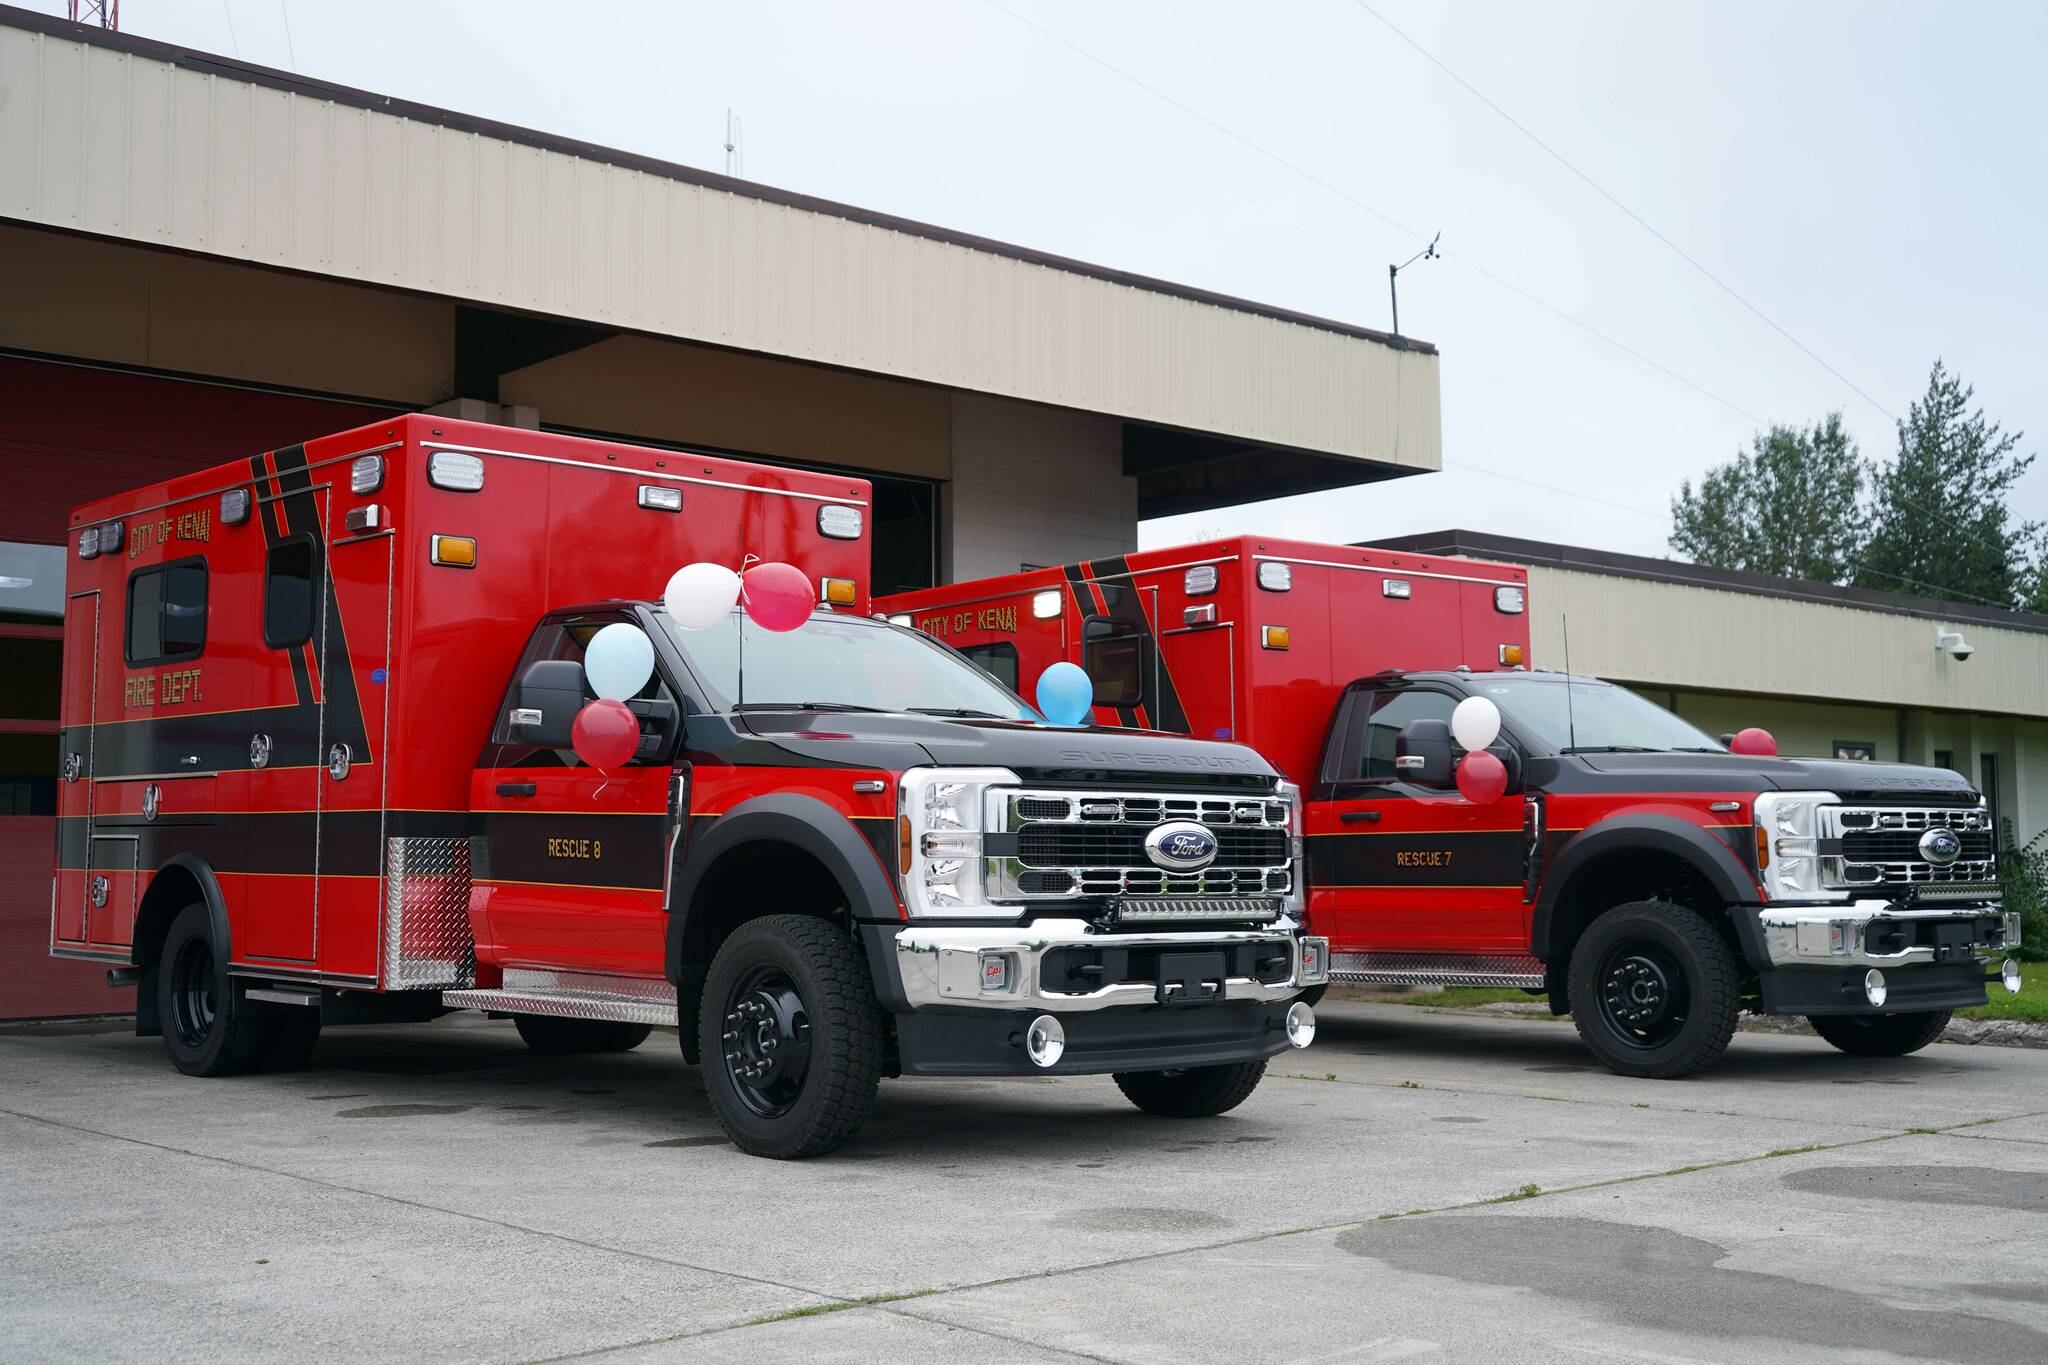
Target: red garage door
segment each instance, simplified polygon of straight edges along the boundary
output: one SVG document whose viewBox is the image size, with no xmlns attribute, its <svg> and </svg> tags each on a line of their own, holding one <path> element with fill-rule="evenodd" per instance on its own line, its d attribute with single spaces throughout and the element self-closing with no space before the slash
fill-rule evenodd
<svg viewBox="0 0 2048 1365">
<path fill-rule="evenodd" d="M 125 1011 L 133 1008 L 132 992 L 107 990 L 102 966 L 48 957 L 58 739 L 57 726 L 66 524 L 70 508 L 92 499 L 199 468 L 378 420 L 397 410 L 5 356 L 0 358 L 0 591 L 0 1020 Z"/>
</svg>

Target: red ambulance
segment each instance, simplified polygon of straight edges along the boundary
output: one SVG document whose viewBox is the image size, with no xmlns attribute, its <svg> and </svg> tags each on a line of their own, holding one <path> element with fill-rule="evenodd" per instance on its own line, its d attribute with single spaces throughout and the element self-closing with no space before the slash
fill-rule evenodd
<svg viewBox="0 0 2048 1365">
<path fill-rule="evenodd" d="M 1324 980 L 1322 944 L 1300 939 L 1299 807 L 1291 786 L 1247 747 L 1173 737 L 1051 730 L 1012 693 L 925 637 L 868 616 L 869 485 L 855 478 L 411 415 L 215 467 L 77 509 L 71 523 L 52 953 L 108 963 L 110 980 L 139 987 L 138 1033 L 159 1034 L 179 1070 L 207 1076 L 304 1064 L 324 1023 L 424 1020 L 458 1007 L 512 1015 L 527 1043 L 544 1052 L 621 1051 L 672 1025 L 736 1143 L 780 1158 L 826 1151 L 858 1126 L 883 1075 L 1110 1074 L 1140 1108 L 1179 1115 L 1222 1113 L 1251 1093 L 1269 1056 L 1313 1036 L 1301 989 Z M 735 611 L 706 630 L 679 630 L 657 598 L 686 561 L 740 566 L 747 555 L 797 565 L 817 587 L 818 610 L 799 629 L 773 633 Z M 594 635 L 616 623 L 637 627 L 654 649 L 646 684 L 627 702 L 640 736 L 634 757 L 605 772 L 578 759 L 572 723 L 592 697 L 583 660 Z M 1149 854 L 1162 830 L 1208 846 L 1202 872 L 1171 874 Z"/>
<path fill-rule="evenodd" d="M 1986 959 L 2018 944 L 2018 917 L 2000 908 L 1990 819 L 1983 797 L 1956 773 L 1902 765 L 1743 756 L 1632 692 L 1599 680 L 1531 670 L 1527 571 L 1519 567 L 1369 548 L 1243 537 L 1035 570 L 882 599 L 877 609 L 950 645 L 1024 695 L 1052 662 L 1078 662 L 1093 679 L 1096 721 L 1251 744 L 1306 793 L 1311 929 L 1331 940 L 1333 981 L 1513 987 L 1544 993 L 1606 1065 L 1626 1075 L 1676 1077 L 1711 1066 L 1729 1043 L 1739 1011 L 1805 1015 L 1834 1046 L 1861 1055 L 1904 1055 L 1937 1039 L 1954 1008 L 1985 1002 Z M 1462 700 L 1489 699 L 1502 719 L 1492 750 L 1509 774 L 1503 798 L 1477 804 L 1457 794 L 1451 717 Z M 1988 978 L 2019 988 L 2009 960 Z"/>
</svg>

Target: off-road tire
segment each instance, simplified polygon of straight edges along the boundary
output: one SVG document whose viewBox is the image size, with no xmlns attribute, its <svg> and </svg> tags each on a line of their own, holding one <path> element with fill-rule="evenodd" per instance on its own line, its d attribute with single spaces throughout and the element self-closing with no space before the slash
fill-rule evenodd
<svg viewBox="0 0 2048 1365">
<path fill-rule="evenodd" d="M 266 1007 L 269 1028 L 255 1064 L 255 1070 L 270 1073 L 294 1071 L 306 1066 L 315 1051 L 321 1032 L 320 1011 L 316 1008 L 301 1006 Z"/>
<path fill-rule="evenodd" d="M 1113 1080 L 1128 1100 L 1147 1113 L 1169 1117 L 1212 1117 L 1236 1108 L 1256 1089 L 1266 1069 L 1266 1059 L 1176 1070 L 1113 1073 Z"/>
<path fill-rule="evenodd" d="M 842 927 L 807 915 L 775 915 L 749 921 L 732 934 L 716 953 L 706 980 L 698 1020 L 702 1077 L 714 1111 L 727 1136 L 745 1152 L 774 1159 L 802 1159 L 835 1149 L 860 1126 L 874 1107 L 886 1051 L 885 1017 L 874 996 L 865 955 Z M 766 1113 L 749 1104 L 748 1095 L 768 1099 L 750 1088 L 744 1095 L 728 1050 L 728 1015 L 753 996 L 736 993 L 750 981 L 787 989 L 802 1007 L 802 1045 L 808 1060 L 784 1112 Z"/>
<path fill-rule="evenodd" d="M 1947 1009 L 1880 1015 L 1842 1015 L 1808 1016 L 1808 1021 L 1822 1038 L 1846 1054 L 1865 1057 L 1900 1057 L 1919 1051 L 1940 1039 L 1952 1018 L 1953 1011 Z"/>
<path fill-rule="evenodd" d="M 601 1053 L 620 1053 L 632 1050 L 645 1040 L 652 1031 L 650 1026 L 622 1022 L 524 1014 L 515 1016 L 515 1027 L 530 1049 L 537 1054 L 555 1056 Z"/>
<path fill-rule="evenodd" d="M 158 957 L 158 1006 L 165 1049 L 176 1069 L 190 1076 L 221 1077 L 246 1073 L 258 1067 L 276 1019 L 270 1009 L 244 998 L 242 987 L 228 975 L 212 933 L 206 905 L 196 902 L 182 909 L 173 920 Z"/>
<path fill-rule="evenodd" d="M 1734 1033 L 1740 1006 L 1742 973 L 1734 952 L 1713 924 L 1697 910 L 1664 900 L 1625 903 L 1593 919 L 1573 950 L 1567 978 L 1572 1017 L 1582 1041 L 1612 1072 L 1638 1078 L 1677 1079 L 1701 1072 L 1720 1059 Z M 1665 981 L 1671 1009 L 1658 1017 L 1655 1028 L 1638 1034 L 1616 1021 L 1613 1012 L 1641 1003 L 1627 994 L 1646 972 L 1651 981 Z"/>
</svg>

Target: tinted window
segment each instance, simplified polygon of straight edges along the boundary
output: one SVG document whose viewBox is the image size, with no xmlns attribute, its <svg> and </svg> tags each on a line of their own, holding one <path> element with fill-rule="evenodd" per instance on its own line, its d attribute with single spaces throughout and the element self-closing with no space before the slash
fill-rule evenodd
<svg viewBox="0 0 2048 1365">
<path fill-rule="evenodd" d="M 126 659 L 132 665 L 198 657 L 204 647 L 207 592 L 207 573 L 204 560 L 190 559 L 133 573 L 129 579 L 126 628 Z"/>
<path fill-rule="evenodd" d="M 264 642 L 272 648 L 285 648 L 304 644 L 312 637 L 317 576 L 317 549 L 310 534 L 288 538 L 270 549 L 266 557 L 264 596 Z"/>
<path fill-rule="evenodd" d="M 1144 639 L 1136 622 L 1108 617 L 1090 617 L 1085 621 L 1083 631 L 1083 667 L 1094 683 L 1094 700 L 1097 705 L 1124 707 L 1139 705 L 1143 700 Z"/>
<path fill-rule="evenodd" d="M 1415 720 L 1436 719 L 1449 722 L 1457 700 L 1442 693 L 1404 690 L 1377 693 L 1366 722 L 1357 777 L 1368 780 L 1391 780 L 1397 775 L 1394 763 L 1398 733 L 1404 726 Z"/>
<path fill-rule="evenodd" d="M 973 646 L 960 651 L 971 661 L 989 673 L 1011 691 L 1018 692 L 1019 656 L 1015 645 L 1005 642 Z"/>
</svg>

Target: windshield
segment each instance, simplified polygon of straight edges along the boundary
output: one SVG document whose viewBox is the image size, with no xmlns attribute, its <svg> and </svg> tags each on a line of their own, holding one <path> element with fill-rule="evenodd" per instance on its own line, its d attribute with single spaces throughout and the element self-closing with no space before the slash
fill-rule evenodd
<svg viewBox="0 0 2048 1365">
<path fill-rule="evenodd" d="M 793 632 L 767 631 L 736 611 L 721 625 L 694 631 L 678 630 L 662 612 L 655 613 L 720 709 L 869 710 L 1038 721 L 1037 713 L 973 664 L 918 632 L 859 617 L 817 614 Z"/>
<path fill-rule="evenodd" d="M 1686 721 L 1627 689 L 1608 683 L 1574 678 L 1568 686 L 1560 676 L 1501 675 L 1473 681 L 1478 693 L 1489 698 L 1524 731 L 1548 747 L 1559 752 L 1653 752 L 1672 751 L 1723 752 L 1722 747 Z"/>
</svg>

